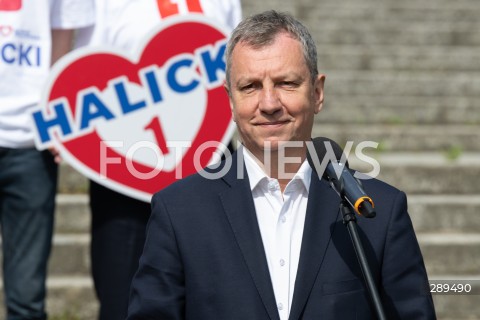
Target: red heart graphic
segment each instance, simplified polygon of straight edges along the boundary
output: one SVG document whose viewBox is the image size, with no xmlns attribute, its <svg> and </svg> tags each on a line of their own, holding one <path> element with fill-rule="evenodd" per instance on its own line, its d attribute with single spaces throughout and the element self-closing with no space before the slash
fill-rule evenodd
<svg viewBox="0 0 480 320">
<path fill-rule="evenodd" d="M 22 0 L 0 0 L 0 10 L 5 11 L 17 11 L 21 9 L 22 5 Z"/>
<path fill-rule="evenodd" d="M 7 36 L 11 34 L 13 30 L 13 27 L 11 26 L 4 25 L 0 25 L 0 34 L 3 36 Z"/>
<path fill-rule="evenodd" d="M 101 143 L 104 138 L 99 133 L 102 122 L 96 122 L 89 132 L 62 140 L 59 134 L 54 135 L 54 143 L 67 161 L 78 170 L 92 179 L 106 186 L 131 196 L 144 200 L 149 201 L 152 194 L 178 179 L 180 170 L 182 178 L 197 171 L 194 160 L 203 168 L 211 161 L 216 149 L 210 148 L 201 153 L 200 157 L 195 156 L 195 151 L 204 143 L 214 141 L 226 144 L 231 139 L 233 132 L 233 125 L 228 97 L 222 85 L 217 85 L 211 88 L 202 84 L 206 99 L 206 107 L 198 129 L 191 142 L 191 147 L 186 151 L 175 169 L 170 171 L 161 171 L 147 179 L 134 174 L 138 172 L 147 174 L 152 172 L 155 168 L 140 161 L 130 161 L 124 154 L 113 148 L 106 148 L 106 154 L 101 155 Z M 77 105 L 78 95 L 87 88 L 95 87 L 98 92 L 106 91 L 113 79 L 124 77 L 131 83 L 139 87 L 143 85 L 138 73 L 153 66 L 161 68 L 168 64 L 171 58 L 182 55 L 195 55 L 198 49 L 207 46 L 214 46 L 226 39 L 226 33 L 220 28 L 204 18 L 184 16 L 172 18 L 160 27 L 143 49 L 137 62 L 133 62 L 119 54 L 98 51 L 79 56 L 59 67 L 52 81 L 45 105 L 49 105 L 61 98 L 66 99 L 73 119 L 77 124 L 81 113 Z M 175 126 L 181 128 L 190 115 L 178 112 L 173 116 L 176 120 Z M 118 159 L 119 163 L 112 163 L 104 176 L 100 175 L 106 159 Z M 132 123 L 131 127 L 120 127 L 120 131 L 146 130 L 144 125 L 141 129 L 138 124 Z M 148 105 L 145 108 L 175 108 L 171 103 L 159 106 Z M 190 105 L 182 105 L 183 108 L 198 108 L 198 101 L 191 101 Z M 133 117 L 134 111 L 122 117 Z M 132 162 L 135 170 L 132 174 Z M 170 113 L 177 110 L 169 109 Z M 46 110 L 51 113 L 50 107 Z M 197 68 L 196 72 L 202 72 Z"/>
</svg>

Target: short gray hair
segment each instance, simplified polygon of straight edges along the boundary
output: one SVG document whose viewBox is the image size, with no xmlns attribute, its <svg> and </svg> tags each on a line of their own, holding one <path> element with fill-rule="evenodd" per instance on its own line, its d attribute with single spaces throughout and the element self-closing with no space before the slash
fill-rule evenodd
<svg viewBox="0 0 480 320">
<path fill-rule="evenodd" d="M 286 32 L 301 43 L 306 63 L 310 72 L 312 82 L 313 84 L 318 74 L 317 59 L 317 52 L 315 43 L 308 29 L 291 15 L 287 13 L 283 13 L 271 10 L 253 15 L 243 20 L 233 31 L 227 45 L 226 52 L 226 81 L 227 87 L 230 92 L 230 86 L 231 62 L 233 50 L 238 43 L 242 42 L 255 48 L 261 48 L 272 44 L 278 34 L 282 32 Z"/>
</svg>

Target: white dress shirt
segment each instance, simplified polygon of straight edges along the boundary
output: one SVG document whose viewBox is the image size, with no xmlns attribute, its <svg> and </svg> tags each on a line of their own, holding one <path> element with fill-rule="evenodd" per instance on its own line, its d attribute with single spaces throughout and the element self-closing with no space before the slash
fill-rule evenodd
<svg viewBox="0 0 480 320">
<path fill-rule="evenodd" d="M 282 195 L 278 180 L 268 177 L 256 158 L 245 148 L 243 148 L 246 169 L 248 174 L 256 211 L 257 218 L 266 256 L 278 310 L 281 320 L 287 320 L 290 312 L 299 260 L 311 177 L 311 168 L 306 160 L 304 161 L 298 171 L 287 185 Z"/>
</svg>

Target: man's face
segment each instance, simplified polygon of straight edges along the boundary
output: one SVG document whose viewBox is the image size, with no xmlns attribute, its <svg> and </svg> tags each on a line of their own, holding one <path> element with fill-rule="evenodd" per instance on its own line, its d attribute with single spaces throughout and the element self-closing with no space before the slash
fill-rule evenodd
<svg viewBox="0 0 480 320">
<path fill-rule="evenodd" d="M 323 100 L 323 93 L 324 75 L 319 75 L 313 84 L 302 50 L 301 44 L 286 33 L 279 33 L 272 44 L 265 47 L 256 49 L 239 42 L 232 53 L 230 82 L 230 100 L 233 116 L 243 143 L 257 158 L 263 159 L 265 142 L 269 142 L 272 151 L 278 150 L 278 146 L 285 142 L 294 141 L 310 141 L 314 117 L 321 109 Z"/>
</svg>

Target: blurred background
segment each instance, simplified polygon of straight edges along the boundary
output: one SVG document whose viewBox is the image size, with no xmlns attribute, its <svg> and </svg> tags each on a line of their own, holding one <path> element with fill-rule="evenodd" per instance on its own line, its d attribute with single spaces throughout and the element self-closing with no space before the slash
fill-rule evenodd
<svg viewBox="0 0 480 320">
<path fill-rule="evenodd" d="M 480 157 L 480 18 L 480 1 L 476 0 L 380 0 L 242 0 L 244 16 L 269 9 L 291 12 L 311 29 L 318 46 L 320 72 L 327 74 L 324 109 L 317 117 L 313 136 L 328 136 L 343 145 L 348 141 L 353 141 L 355 145 L 366 140 L 378 143 L 377 149 L 370 148 L 370 155 L 380 163 L 380 178 L 405 191 L 409 199 L 409 210 L 423 252 L 430 279 L 474 280 L 480 283 Z M 53 253 L 50 261 L 48 307 L 52 320 L 95 320 L 98 305 L 93 292 L 89 266 L 89 214 L 86 179 L 64 164 L 61 169 Z M 458 295 L 433 295 L 439 320 L 480 319 L 480 295 Z M 372 168 L 351 156 L 352 166 L 367 172 Z"/>
</svg>

